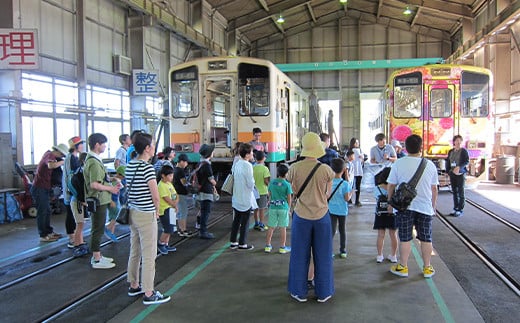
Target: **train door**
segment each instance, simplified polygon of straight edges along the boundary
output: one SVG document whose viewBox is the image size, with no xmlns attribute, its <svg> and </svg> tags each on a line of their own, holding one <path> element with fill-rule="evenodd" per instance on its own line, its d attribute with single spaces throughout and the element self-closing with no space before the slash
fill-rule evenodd
<svg viewBox="0 0 520 323">
<path fill-rule="evenodd" d="M 233 79 L 230 75 L 229 77 L 208 77 L 203 80 L 204 84 L 203 95 L 203 107 L 201 113 L 203 128 L 201 142 L 215 145 L 214 160 L 233 159 L 230 152 L 231 144 L 231 138 L 237 138 L 236 127 L 232 126 L 237 124 L 237 114 L 232 107 L 236 106 L 236 86 Z"/>
<path fill-rule="evenodd" d="M 451 146 L 451 141 L 458 128 L 454 112 L 455 92 L 455 84 L 447 84 L 446 80 L 438 81 L 425 81 L 425 90 L 428 96 L 425 100 L 426 106 L 424 110 L 425 116 L 425 131 L 423 139 L 424 143 L 424 150 L 430 158 L 444 158 Z"/>
</svg>

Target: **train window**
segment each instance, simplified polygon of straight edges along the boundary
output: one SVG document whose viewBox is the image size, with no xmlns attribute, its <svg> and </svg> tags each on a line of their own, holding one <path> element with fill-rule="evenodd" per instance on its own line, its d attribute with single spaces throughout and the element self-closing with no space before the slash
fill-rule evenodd
<svg viewBox="0 0 520 323">
<path fill-rule="evenodd" d="M 198 114 L 198 106 L 199 108 L 198 99 L 198 85 L 196 80 L 190 81 L 172 82 L 171 87 L 171 109 L 172 117 L 177 118 L 181 118 L 196 117 Z"/>
<path fill-rule="evenodd" d="M 239 99 L 239 114 L 243 116 L 265 116 L 269 115 L 269 103 L 270 99 L 269 92 L 270 88 L 269 79 L 269 72 L 268 67 L 251 64 L 242 63 L 238 65 L 239 74 L 239 83 L 238 87 Z"/>
<path fill-rule="evenodd" d="M 394 80 L 393 115 L 397 118 L 401 118 L 420 117 L 422 112 L 422 74 L 418 72 L 396 76 Z"/>
<path fill-rule="evenodd" d="M 451 116 L 452 112 L 453 103 L 452 96 L 452 91 L 449 89 L 432 89 L 430 93 L 430 109 L 431 109 L 430 113 L 431 117 L 438 118 L 446 118 Z"/>
<path fill-rule="evenodd" d="M 462 117 L 487 117 L 489 113 L 489 75 L 478 73 L 466 71 L 462 72 L 461 89 L 461 101 L 462 109 L 461 113 Z"/>
</svg>

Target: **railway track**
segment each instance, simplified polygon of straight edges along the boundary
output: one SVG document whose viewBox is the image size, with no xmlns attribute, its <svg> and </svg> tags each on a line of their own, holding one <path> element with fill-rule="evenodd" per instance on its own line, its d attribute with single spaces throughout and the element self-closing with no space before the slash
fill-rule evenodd
<svg viewBox="0 0 520 323">
<path fill-rule="evenodd" d="M 480 227 L 482 233 L 480 235 L 477 230 L 472 230 L 466 226 L 457 224 L 452 216 L 446 216 L 437 210 L 437 217 L 449 230 L 453 232 L 460 241 L 487 267 L 515 294 L 520 298 L 520 279 L 519 275 L 515 273 L 514 268 L 508 268 L 504 264 L 510 263 L 512 259 L 508 259 L 507 252 L 499 253 L 494 252 L 490 246 L 494 241 L 488 241 L 489 237 L 497 237 L 496 235 L 484 234 L 489 228 L 485 226 Z M 520 227 L 483 206 L 467 198 L 466 203 L 474 207 L 478 212 L 478 216 L 483 217 L 492 218 L 508 228 L 507 233 L 502 230 L 493 230 L 503 235 L 513 236 L 517 238 L 512 241 L 518 240 L 517 234 L 520 233 Z M 476 216 L 472 212 L 471 216 L 476 221 Z"/>
<path fill-rule="evenodd" d="M 69 296 L 59 296 L 60 301 L 49 301 L 50 305 L 36 302 L 34 310 L 30 316 L 25 316 L 28 321 L 49 322 L 57 319 L 66 313 L 92 300 L 112 287 L 124 281 L 127 275 L 126 265 L 120 265 L 114 270 L 93 273 L 90 269 L 85 268 L 84 259 L 69 256 L 59 259 L 55 259 L 50 263 L 39 266 L 31 271 L 18 276 L 0 285 L 0 293 L 4 299 L 9 298 L 15 299 L 17 295 L 22 294 L 30 288 L 37 290 L 43 287 L 55 289 L 51 286 L 61 283 L 56 279 L 56 275 L 64 281 L 68 278 L 66 273 L 71 272 L 71 278 L 76 271 L 86 272 L 83 277 L 91 284 L 82 284 L 72 291 L 65 289 Z M 216 206 L 207 228 L 213 228 L 226 219 L 230 213 L 226 207 L 218 210 Z M 13 307 L 9 308 L 9 304 L 5 304 L 3 312 L 4 318 L 15 317 L 14 312 L 19 312 L 20 317 L 24 317 L 23 310 L 17 308 L 16 301 L 12 300 Z M 126 251 L 127 247 L 122 246 L 129 243 L 129 231 L 118 236 L 118 244 L 122 245 L 121 252 Z M 186 237 L 174 239 L 173 246 L 180 246 L 190 241 L 199 241 Z M 114 243 L 108 241 L 102 244 L 102 249 Z M 21 265 L 23 268 L 23 263 L 34 263 L 34 261 L 23 260 Z M 155 279 L 157 284 L 162 280 Z M 60 252 L 50 252 L 58 255 Z M 122 263 L 120 258 L 118 263 Z M 76 264 L 73 260 L 78 260 Z M 158 258 L 162 256 L 159 253 Z M 9 310 L 10 313 L 4 312 Z"/>
</svg>

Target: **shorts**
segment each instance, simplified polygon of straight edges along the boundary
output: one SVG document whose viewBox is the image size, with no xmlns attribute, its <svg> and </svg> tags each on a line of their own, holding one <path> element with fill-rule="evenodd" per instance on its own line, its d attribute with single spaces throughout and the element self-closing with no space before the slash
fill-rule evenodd
<svg viewBox="0 0 520 323">
<path fill-rule="evenodd" d="M 270 208 L 269 211 L 269 216 L 267 225 L 271 228 L 280 227 L 288 227 L 289 223 L 289 210 L 287 209 L 278 209 Z"/>
<path fill-rule="evenodd" d="M 178 209 L 177 215 L 177 219 L 181 220 L 182 219 L 186 219 L 188 215 L 188 196 L 186 195 L 182 195 L 178 194 L 179 198 L 177 206 L 177 211 Z"/>
<path fill-rule="evenodd" d="M 86 212 L 85 208 L 86 207 L 80 206 L 78 211 L 78 202 L 77 200 L 73 200 L 70 205 L 71 207 L 72 213 L 76 223 L 84 223 L 85 221 L 85 212 Z"/>
<path fill-rule="evenodd" d="M 258 205 L 258 209 L 266 209 L 267 207 L 267 194 L 263 195 L 259 195 L 261 196 L 256 200 Z"/>
<path fill-rule="evenodd" d="M 165 214 L 160 215 L 160 217 L 159 218 L 163 228 L 163 232 L 167 234 L 171 234 L 175 232 L 176 231 L 175 229 L 176 223 L 171 223 L 169 213 L 170 208 L 167 208 L 164 213 Z"/>
<path fill-rule="evenodd" d="M 414 225 L 417 233 L 417 237 L 419 241 L 426 242 L 432 242 L 432 216 L 423 214 L 415 211 L 408 210 L 397 213 L 398 232 L 400 241 L 403 242 L 411 241 L 413 238 L 412 234 Z"/>
</svg>

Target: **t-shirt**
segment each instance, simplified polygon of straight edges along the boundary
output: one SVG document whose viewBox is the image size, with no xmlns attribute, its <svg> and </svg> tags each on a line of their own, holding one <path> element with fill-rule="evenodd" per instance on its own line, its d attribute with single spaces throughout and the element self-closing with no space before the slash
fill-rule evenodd
<svg viewBox="0 0 520 323">
<path fill-rule="evenodd" d="M 115 160 L 119 160 L 120 164 L 118 165 L 122 166 L 126 166 L 127 164 L 127 149 L 122 146 L 116 151 Z"/>
<path fill-rule="evenodd" d="M 37 167 L 36 174 L 34 178 L 33 185 L 36 187 L 51 190 L 51 181 L 52 169 L 48 169 L 48 162 L 56 161 L 56 157 L 51 151 L 47 151 L 43 156 Z"/>
<path fill-rule="evenodd" d="M 159 215 L 161 216 L 164 214 L 165 210 L 171 207 L 168 203 L 164 198 L 164 197 L 168 197 L 175 201 L 177 198 L 177 193 L 172 183 L 170 182 L 165 182 L 161 180 L 158 185 L 158 189 L 160 198 Z"/>
<path fill-rule="evenodd" d="M 328 211 L 327 193 L 328 185 L 336 175 L 328 165 L 321 164 L 302 193 L 295 207 L 295 212 L 302 218 L 310 220 L 317 220 L 323 218 Z M 292 164 L 287 175 L 287 179 L 291 184 L 294 194 L 298 194 L 299 191 L 304 182 L 317 162 L 311 159 L 305 159 L 296 163 Z"/>
<path fill-rule="evenodd" d="M 350 183 L 339 178 L 334 178 L 332 185 L 332 192 L 336 191 L 329 201 L 329 213 L 340 216 L 344 216 L 348 215 L 348 203 L 345 199 L 345 194 L 348 194 L 352 189 Z M 341 182 L 340 188 L 336 189 Z"/>
<path fill-rule="evenodd" d="M 85 197 L 94 197 L 98 198 L 101 205 L 109 204 L 111 200 L 111 193 L 108 191 L 98 191 L 91 188 L 90 184 L 94 182 L 100 183 L 104 185 L 110 185 L 109 181 L 104 164 L 99 156 L 89 151 L 85 164 L 83 174 L 86 188 Z"/>
<path fill-rule="evenodd" d="M 210 161 L 206 159 L 200 161 L 201 162 L 200 167 L 197 173 L 197 180 L 199 181 L 199 185 L 201 185 L 201 187 L 200 192 L 208 194 L 213 194 L 213 186 L 210 181 L 210 180 L 214 179 L 214 177 Z"/>
<path fill-rule="evenodd" d="M 156 211 L 149 188 L 148 183 L 150 180 L 156 181 L 156 175 L 153 166 L 141 160 L 134 159 L 129 162 L 124 175 L 131 185 L 128 189 L 128 204 L 130 208 L 145 212 L 152 212 Z"/>
<path fill-rule="evenodd" d="M 186 185 L 189 175 L 189 174 L 186 169 L 187 168 L 175 167 L 174 170 L 174 180 L 173 185 L 175 189 L 179 195 L 188 195 L 188 191 Z"/>
<path fill-rule="evenodd" d="M 287 196 L 293 193 L 292 188 L 290 184 L 286 179 L 282 178 L 277 178 L 270 181 L 268 188 L 270 195 L 270 201 L 269 208 L 274 209 L 289 209 L 288 201 L 287 200 Z"/>
<path fill-rule="evenodd" d="M 376 163 L 379 163 L 384 164 L 389 163 L 389 161 L 384 159 L 384 155 L 386 154 L 390 157 L 396 157 L 396 153 L 395 150 L 392 145 L 388 144 L 384 144 L 386 145 L 382 148 L 381 148 L 377 145 L 371 148 L 370 154 L 371 158 L 371 159 L 375 159 Z"/>
<path fill-rule="evenodd" d="M 268 192 L 268 188 L 266 184 L 265 183 L 264 179 L 270 177 L 270 172 L 268 168 L 263 164 L 256 164 L 253 168 L 253 174 L 255 182 L 255 185 L 260 195 L 266 195 Z"/>
<path fill-rule="evenodd" d="M 427 160 L 427 164 L 421 177 L 416 187 L 417 195 L 412 201 L 408 209 L 427 215 L 433 216 L 435 212 L 432 206 L 432 186 L 436 186 L 439 185 L 437 169 L 435 165 L 429 160 Z M 390 184 L 398 185 L 403 182 L 408 182 L 413 176 L 418 168 L 422 158 L 406 156 L 396 161 L 390 171 L 387 181 Z"/>
</svg>

